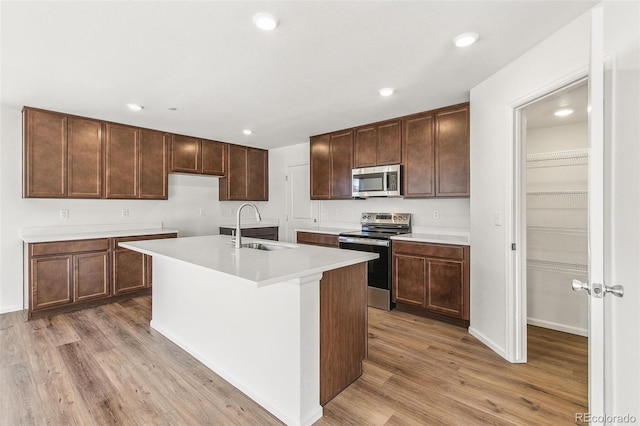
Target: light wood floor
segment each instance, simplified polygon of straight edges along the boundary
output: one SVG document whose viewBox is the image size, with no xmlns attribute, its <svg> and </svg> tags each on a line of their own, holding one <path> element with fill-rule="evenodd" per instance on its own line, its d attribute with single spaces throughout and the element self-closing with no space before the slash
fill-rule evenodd
<svg viewBox="0 0 640 426">
<path fill-rule="evenodd" d="M 150 315 L 150 296 L 124 302 L 27 322 L 21 313 L 0 314 L 0 425 L 101 425 L 112 424 L 135 425 L 173 425 L 280 424 L 270 414 L 148 326 Z M 513 365 L 504 361 L 461 328 L 395 311 L 390 313 L 369 309 L 369 352 L 362 377 L 328 404 L 318 425 L 473 425 L 480 424 L 513 425 L 573 424 L 575 413 L 586 412 L 587 376 L 586 338 L 529 327 L 529 364 Z"/>
</svg>

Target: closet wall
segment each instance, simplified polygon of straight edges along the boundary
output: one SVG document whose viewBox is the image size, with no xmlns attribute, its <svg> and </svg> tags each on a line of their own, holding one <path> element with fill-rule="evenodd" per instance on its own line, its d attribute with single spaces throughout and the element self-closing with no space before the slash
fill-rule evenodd
<svg viewBox="0 0 640 426">
<path fill-rule="evenodd" d="M 587 281 L 588 243 L 587 179 L 588 175 L 588 131 L 586 123 L 531 129 L 527 129 L 526 139 L 527 153 L 527 306 L 529 324 L 587 336 L 588 302 L 586 292 L 572 292 L 571 285 L 573 278 Z"/>
</svg>

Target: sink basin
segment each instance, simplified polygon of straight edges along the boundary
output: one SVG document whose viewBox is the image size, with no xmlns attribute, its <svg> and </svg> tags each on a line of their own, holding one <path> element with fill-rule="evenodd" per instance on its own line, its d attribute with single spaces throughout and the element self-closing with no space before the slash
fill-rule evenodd
<svg viewBox="0 0 640 426">
<path fill-rule="evenodd" d="M 291 246 L 279 245 L 275 245 L 259 243 L 247 243 L 242 245 L 243 248 L 248 248 L 266 251 L 271 251 L 295 248 Z"/>
</svg>

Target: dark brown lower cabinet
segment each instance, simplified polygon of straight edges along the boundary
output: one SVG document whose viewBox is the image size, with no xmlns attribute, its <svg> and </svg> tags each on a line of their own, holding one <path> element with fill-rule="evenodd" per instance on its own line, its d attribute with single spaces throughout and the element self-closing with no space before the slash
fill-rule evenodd
<svg viewBox="0 0 640 426">
<path fill-rule="evenodd" d="M 337 235 L 330 234 L 326 234 L 310 232 L 297 231 L 296 235 L 296 239 L 297 243 L 330 247 L 339 248 L 339 243 Z"/>
<path fill-rule="evenodd" d="M 279 241 L 278 229 L 280 229 L 276 226 L 274 227 L 245 228 L 241 229 L 241 236 L 268 240 Z M 220 227 L 219 231 L 221 235 L 235 235 L 235 228 L 229 227 Z"/>
<path fill-rule="evenodd" d="M 117 243 L 123 241 L 177 237 L 176 233 L 117 238 L 105 238 L 82 240 L 36 243 L 28 244 L 29 268 L 29 319 L 120 300 L 125 298 L 149 293 L 151 276 L 150 272 L 151 258 L 136 252 L 117 247 Z"/>
<path fill-rule="evenodd" d="M 468 246 L 464 246 L 398 241 L 393 241 L 393 299 L 396 304 L 397 309 L 419 314 L 463 326 L 469 326 L 469 280 L 470 250 Z"/>
<path fill-rule="evenodd" d="M 367 357 L 367 262 L 324 272 L 320 284 L 320 402 L 323 406 L 358 378 L 362 373 L 362 361 Z"/>
</svg>

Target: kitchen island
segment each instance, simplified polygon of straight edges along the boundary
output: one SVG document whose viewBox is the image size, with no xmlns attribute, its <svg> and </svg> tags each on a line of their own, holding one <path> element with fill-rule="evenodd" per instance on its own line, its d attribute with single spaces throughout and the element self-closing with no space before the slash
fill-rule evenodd
<svg viewBox="0 0 640 426">
<path fill-rule="evenodd" d="M 121 243 L 122 247 L 153 256 L 152 327 L 209 367 L 285 423 L 292 425 L 310 425 L 322 416 L 322 406 L 361 374 L 361 361 L 366 355 L 366 262 L 378 256 L 370 253 L 242 238 L 244 243 L 263 243 L 273 250 L 262 250 L 251 248 L 234 249 L 229 236 L 214 235 L 166 240 Z"/>
</svg>

